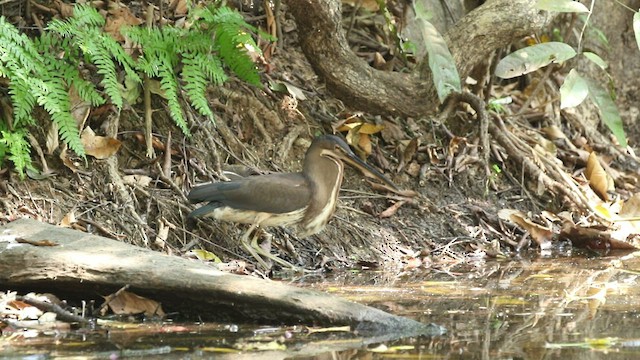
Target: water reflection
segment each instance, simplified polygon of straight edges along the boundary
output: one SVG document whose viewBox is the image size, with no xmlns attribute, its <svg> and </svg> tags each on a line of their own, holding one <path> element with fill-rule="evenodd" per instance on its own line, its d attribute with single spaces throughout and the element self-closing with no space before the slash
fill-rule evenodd
<svg viewBox="0 0 640 360">
<path fill-rule="evenodd" d="M 363 273 L 341 274 L 309 286 L 424 322 L 434 322 L 445 326 L 449 331 L 446 337 L 415 348 L 411 353 L 418 356 L 427 354 L 459 359 L 524 359 L 611 358 L 628 359 L 640 357 L 640 290 L 638 286 L 639 261 L 633 254 L 625 257 L 544 259 L 490 263 L 476 269 L 459 269 L 454 273 L 413 274 L 395 278 L 380 274 Z"/>
</svg>

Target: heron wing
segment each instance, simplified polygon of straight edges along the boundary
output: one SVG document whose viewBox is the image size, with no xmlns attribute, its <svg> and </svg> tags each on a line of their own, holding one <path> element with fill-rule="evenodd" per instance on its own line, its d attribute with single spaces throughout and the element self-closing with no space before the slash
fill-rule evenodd
<svg viewBox="0 0 640 360">
<path fill-rule="evenodd" d="M 192 202 L 210 202 L 205 208 L 214 209 L 218 207 L 225 206 L 241 210 L 250 210 L 277 214 L 290 212 L 308 206 L 311 191 L 307 180 L 299 173 L 288 173 L 286 174 L 273 174 L 248 177 L 233 181 L 205 184 L 193 188 L 187 198 Z"/>
</svg>

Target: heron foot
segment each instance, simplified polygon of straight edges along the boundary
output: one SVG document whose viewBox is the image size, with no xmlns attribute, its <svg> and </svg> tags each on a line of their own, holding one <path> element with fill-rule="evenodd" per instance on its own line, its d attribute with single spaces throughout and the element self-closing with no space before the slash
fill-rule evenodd
<svg viewBox="0 0 640 360">
<path fill-rule="evenodd" d="M 253 229 L 249 229 L 242 238 L 242 243 L 245 248 L 256 261 L 265 269 L 270 269 L 271 267 L 264 259 L 268 259 L 273 262 L 277 263 L 285 269 L 300 272 L 305 270 L 301 267 L 293 264 L 272 254 L 267 250 L 263 249 L 258 243 L 259 234 L 256 230 L 250 242 L 248 238 Z"/>
</svg>

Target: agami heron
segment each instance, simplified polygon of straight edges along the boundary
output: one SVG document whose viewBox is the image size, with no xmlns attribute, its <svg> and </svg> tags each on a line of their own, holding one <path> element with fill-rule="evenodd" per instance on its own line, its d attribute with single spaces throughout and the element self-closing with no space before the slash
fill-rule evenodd
<svg viewBox="0 0 640 360">
<path fill-rule="evenodd" d="M 315 138 L 305 155 L 302 172 L 286 173 L 278 173 L 245 177 L 227 182 L 210 183 L 194 187 L 187 197 L 192 203 L 209 202 L 190 213 L 188 217 L 212 217 L 216 219 L 231 222 L 251 224 L 250 228 L 245 232 L 241 239 L 243 245 L 262 266 L 269 268 L 259 254 L 284 266 L 295 268 L 292 264 L 262 249 L 257 243 L 257 233 L 249 243 L 249 236 L 258 227 L 297 225 L 300 230 L 297 235 L 302 238 L 318 233 L 324 228 L 335 211 L 339 190 L 343 179 L 344 163 L 351 165 L 367 176 L 379 179 L 395 190 L 399 189 L 377 170 L 364 162 L 354 154 L 345 141 L 334 135 L 325 135 Z"/>
</svg>

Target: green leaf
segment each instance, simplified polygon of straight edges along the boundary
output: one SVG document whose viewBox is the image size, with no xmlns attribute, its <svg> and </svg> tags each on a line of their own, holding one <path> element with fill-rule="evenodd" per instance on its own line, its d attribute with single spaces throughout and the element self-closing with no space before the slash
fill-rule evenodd
<svg viewBox="0 0 640 360">
<path fill-rule="evenodd" d="M 627 147 L 627 142 L 625 133 L 623 127 L 622 119 L 621 119 L 616 105 L 607 91 L 602 87 L 593 81 L 588 81 L 589 93 L 590 97 L 597 107 L 600 113 L 601 118 L 604 123 L 611 131 L 616 138 L 621 147 Z"/>
<path fill-rule="evenodd" d="M 454 60 L 444 40 L 435 27 L 429 22 L 423 19 L 416 19 L 422 31 L 428 58 L 429 67 L 432 71 L 433 79 L 440 102 L 442 103 L 451 92 L 461 92 L 461 88 L 460 77 L 457 71 Z"/>
<path fill-rule="evenodd" d="M 564 43 L 558 42 L 548 42 L 527 47 L 516 51 L 503 58 L 498 64 L 495 71 L 496 75 L 504 79 L 508 79 L 532 72 L 552 63 L 559 63 L 567 60 L 573 58 L 576 54 L 575 50 L 570 46 Z"/>
<path fill-rule="evenodd" d="M 640 12 L 636 12 L 633 17 L 633 27 L 636 40 L 639 50 L 640 48 Z"/>
<path fill-rule="evenodd" d="M 560 88 L 561 102 L 561 109 L 578 106 L 580 104 L 585 100 L 589 93 L 589 89 L 587 81 L 581 76 L 578 73 L 574 68 L 569 73 L 564 82 Z"/>
<path fill-rule="evenodd" d="M 538 0 L 535 6 L 537 9 L 549 11 L 560 12 L 588 13 L 590 11 L 586 6 L 579 2 L 571 0 Z"/>
<path fill-rule="evenodd" d="M 588 59 L 604 70 L 608 67 L 608 65 L 605 60 L 604 60 L 598 55 L 592 52 L 583 52 L 583 55 Z"/>
</svg>

